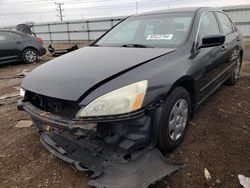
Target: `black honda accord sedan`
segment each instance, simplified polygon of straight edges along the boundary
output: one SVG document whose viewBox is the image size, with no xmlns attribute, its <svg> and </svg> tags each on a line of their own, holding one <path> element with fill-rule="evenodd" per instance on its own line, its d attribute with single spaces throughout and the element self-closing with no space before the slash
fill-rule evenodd
<svg viewBox="0 0 250 188">
<path fill-rule="evenodd" d="M 185 9 L 174 9 L 158 12 L 153 12 L 130 16 L 118 24 L 89 46 L 55 59 L 33 70 L 22 82 L 21 98 L 18 103 L 18 108 L 27 112 L 31 117 L 40 134 L 42 144 L 56 156 L 75 165 L 77 169 L 94 171 L 96 178 L 106 170 L 106 175 L 99 180 L 91 184 L 97 186 L 101 184 L 107 186 L 110 181 L 105 179 L 108 172 L 113 176 L 119 174 L 115 167 L 110 168 L 106 165 L 110 160 L 112 165 L 139 162 L 138 169 L 142 169 L 147 165 L 147 172 L 154 168 L 151 164 L 157 160 L 153 155 L 147 156 L 142 160 L 150 162 L 143 165 L 139 159 L 144 157 L 150 151 L 157 148 L 164 152 L 176 148 L 181 142 L 187 129 L 189 120 L 194 114 L 198 106 L 211 94 L 224 83 L 231 85 L 235 84 L 239 76 L 243 54 L 242 37 L 235 25 L 224 12 L 213 8 L 187 8 Z M 127 180 L 125 187 L 129 187 L 129 183 L 134 182 Z M 137 183 L 135 187 L 140 187 Z"/>
</svg>

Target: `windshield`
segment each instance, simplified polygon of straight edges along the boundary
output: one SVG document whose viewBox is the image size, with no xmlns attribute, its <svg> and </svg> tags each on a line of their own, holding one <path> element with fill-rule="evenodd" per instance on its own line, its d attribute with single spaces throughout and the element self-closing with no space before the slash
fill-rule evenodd
<svg viewBox="0 0 250 188">
<path fill-rule="evenodd" d="M 131 47 L 147 47 L 170 48 L 174 48 L 181 44 L 185 39 L 188 33 L 192 20 L 194 13 L 187 12 L 185 13 L 171 13 L 148 15 L 131 17 L 125 20 L 118 25 L 101 38 L 95 45 L 100 46 L 108 46 Z"/>
</svg>

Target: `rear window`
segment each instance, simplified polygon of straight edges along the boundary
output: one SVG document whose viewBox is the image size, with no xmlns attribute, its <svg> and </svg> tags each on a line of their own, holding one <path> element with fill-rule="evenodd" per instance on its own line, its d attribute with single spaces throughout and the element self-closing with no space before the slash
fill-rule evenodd
<svg viewBox="0 0 250 188">
<path fill-rule="evenodd" d="M 0 31 L 0 42 L 3 42 L 10 41 L 14 40 L 13 36 L 11 32 Z"/>
<path fill-rule="evenodd" d="M 13 33 L 15 40 L 22 40 L 20 39 L 24 38 L 24 36 L 20 34 L 16 33 Z"/>
<path fill-rule="evenodd" d="M 96 44 L 102 46 L 122 46 L 128 44 L 136 44 L 143 45 L 151 47 L 161 47 L 165 48 L 172 47 L 176 47 L 182 43 L 186 38 L 189 32 L 190 27 L 193 19 L 194 13 L 188 12 L 186 13 L 170 13 L 150 15 L 140 16 L 135 16 L 127 19 L 118 25 L 100 39 Z"/>
</svg>

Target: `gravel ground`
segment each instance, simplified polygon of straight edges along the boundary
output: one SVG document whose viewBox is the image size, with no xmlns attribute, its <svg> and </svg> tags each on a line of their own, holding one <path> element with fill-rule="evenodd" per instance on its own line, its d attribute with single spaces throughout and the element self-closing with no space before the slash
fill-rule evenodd
<svg viewBox="0 0 250 188">
<path fill-rule="evenodd" d="M 249 137 L 250 131 L 250 60 L 250 50 L 248 50 L 242 69 L 242 77 L 234 87 L 224 86 L 220 89 L 205 102 L 200 107 L 195 117 L 191 123 L 185 139 L 181 146 L 176 150 L 166 155 L 166 158 L 179 162 L 186 161 L 186 168 L 170 177 L 167 177 L 151 186 L 153 188 L 163 188 L 167 187 L 176 188 L 183 187 L 187 188 L 206 187 L 220 187 L 231 188 L 241 187 L 237 177 L 239 173 L 250 177 L 250 141 Z M 52 187 L 69 188 L 88 187 L 86 182 L 91 174 L 75 171 L 70 165 L 52 156 L 40 143 L 38 134 L 34 127 L 28 128 L 15 128 L 17 121 L 29 119 L 26 113 L 20 112 L 16 109 L 17 97 L 4 100 L 0 100 L 0 187 Z M 14 93 L 18 92 L 15 87 L 20 86 L 21 78 L 9 79 L 1 79 L 13 77 L 25 69 L 31 70 L 39 65 L 47 61 L 52 58 L 46 55 L 36 64 L 28 65 L 17 63 L 13 65 L 0 66 L 0 96 L 10 93 Z M 211 181 L 207 182 L 204 176 L 204 168 L 207 168 L 212 177 Z"/>
</svg>

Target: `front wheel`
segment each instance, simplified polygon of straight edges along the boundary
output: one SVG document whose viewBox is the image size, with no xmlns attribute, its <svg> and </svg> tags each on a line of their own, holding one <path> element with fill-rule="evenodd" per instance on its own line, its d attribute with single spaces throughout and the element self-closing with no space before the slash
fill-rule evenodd
<svg viewBox="0 0 250 188">
<path fill-rule="evenodd" d="M 30 49 L 25 49 L 22 54 L 22 58 L 24 62 L 30 64 L 36 62 L 38 57 L 37 51 L 33 49 L 29 48 Z"/>
<path fill-rule="evenodd" d="M 170 94 L 167 98 L 163 106 L 158 137 L 158 147 L 162 152 L 168 151 L 174 149 L 179 146 L 184 137 L 187 127 L 189 120 L 190 113 L 191 109 L 191 103 L 189 94 L 187 90 L 182 87 L 176 87 Z"/>
</svg>

